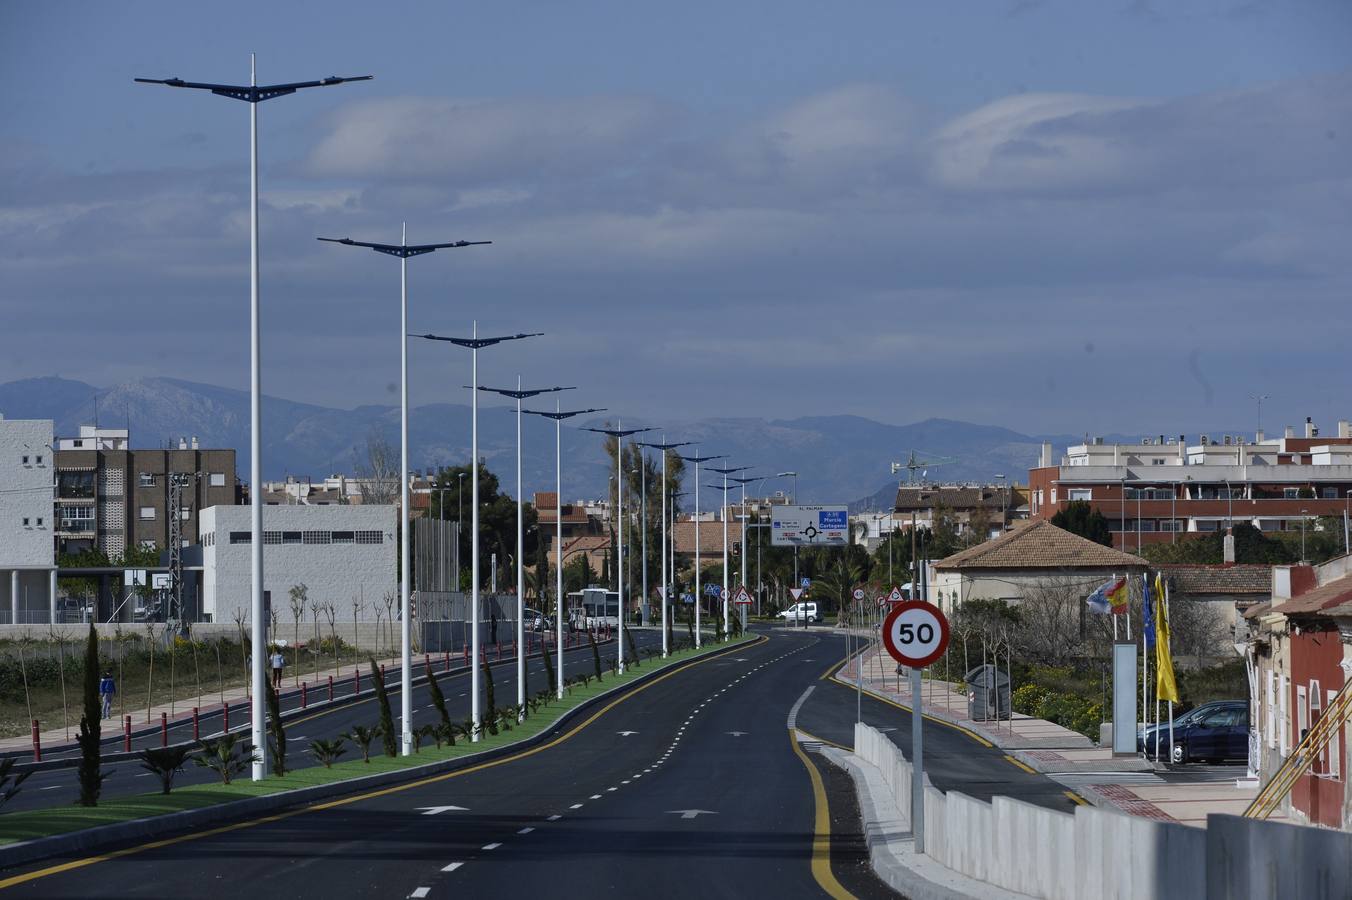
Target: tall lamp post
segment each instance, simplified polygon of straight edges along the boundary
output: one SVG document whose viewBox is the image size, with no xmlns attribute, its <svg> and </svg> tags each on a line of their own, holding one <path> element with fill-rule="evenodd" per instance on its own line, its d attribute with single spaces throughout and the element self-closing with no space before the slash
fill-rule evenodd
<svg viewBox="0 0 1352 900">
<path fill-rule="evenodd" d="M 703 586 L 701 581 L 700 558 L 701 554 L 700 535 L 699 473 L 701 463 L 712 460 L 725 458 L 722 454 L 713 456 L 680 456 L 685 461 L 695 463 L 694 493 L 695 501 L 694 520 L 695 548 L 694 589 L 695 611 L 695 620 L 694 627 L 696 648 L 702 647 L 702 637 L 700 629 L 700 616 L 703 592 Z"/>
<path fill-rule="evenodd" d="M 408 387 L 407 262 L 410 257 L 422 255 L 441 249 L 490 244 L 491 241 L 460 241 L 409 246 L 407 242 L 407 226 L 403 223 L 399 245 L 319 237 L 321 241 L 365 248 L 398 258 L 400 262 L 400 356 L 401 413 L 400 434 L 401 460 L 401 513 L 400 542 L 401 577 L 401 747 L 403 756 L 412 754 L 412 703 L 410 615 L 411 569 L 409 530 L 411 526 L 408 465 L 409 451 L 408 424 L 409 418 Z"/>
<path fill-rule="evenodd" d="M 626 671 L 624 636 L 625 612 L 623 555 L 623 534 L 624 530 L 623 513 L 623 439 L 629 435 L 655 430 L 651 428 L 624 429 L 618 428 L 586 428 L 586 430 L 607 435 L 615 438 L 617 443 L 616 488 L 617 507 L 615 517 L 617 543 L 616 554 L 616 582 L 618 598 L 617 670 L 620 675 Z"/>
<path fill-rule="evenodd" d="M 725 635 L 730 629 L 729 606 L 731 596 L 728 566 L 729 547 L 728 534 L 728 500 L 727 491 L 737 489 L 728 485 L 728 475 L 752 468 L 751 466 L 712 468 L 709 469 L 714 472 L 722 475 L 722 486 L 711 485 L 710 487 L 721 491 L 722 503 L 721 512 L 723 539 L 722 570 L 723 568 L 722 607 L 723 628 Z"/>
<path fill-rule="evenodd" d="M 459 338 L 425 334 L 417 336 L 427 340 L 448 342 L 471 350 L 472 360 L 472 480 L 471 593 L 471 651 L 472 655 L 471 684 L 472 703 L 471 718 L 473 725 L 472 743 L 481 740 L 480 651 L 479 500 L 479 486 L 477 432 L 478 393 L 477 366 L 477 354 L 480 349 L 504 342 L 538 336 L 542 333 L 519 333 L 512 335 L 484 338 L 478 336 L 476 320 L 472 328 L 472 338 Z"/>
<path fill-rule="evenodd" d="M 606 411 L 602 408 L 596 408 L 562 411 L 556 399 L 556 410 L 552 412 L 531 410 L 523 410 L 526 414 L 537 415 L 553 420 L 556 425 L 556 605 L 556 660 L 557 672 L 556 683 L 557 699 L 562 699 L 564 691 L 563 632 L 564 608 L 564 577 L 563 538 L 561 504 L 561 422 L 573 416 Z"/>
<path fill-rule="evenodd" d="M 253 746 L 251 780 L 260 781 L 266 776 L 267 754 L 265 712 L 266 683 L 265 664 L 266 655 L 264 618 L 261 453 L 261 414 L 260 283 L 259 268 L 257 107 L 259 103 L 309 88 L 333 86 L 349 82 L 370 80 L 374 76 L 331 77 L 313 81 L 266 85 L 257 85 L 255 58 L 251 55 L 250 84 L 240 85 L 188 82 L 176 77 L 167 79 L 135 78 L 135 82 L 208 91 L 215 95 L 248 102 L 250 113 L 250 339 L 251 381 L 250 450 L 251 562 L 252 670 L 251 738 Z"/>
<path fill-rule="evenodd" d="M 669 655 L 668 636 L 668 596 L 671 591 L 671 581 L 669 580 L 667 546 L 668 539 L 667 524 L 667 502 L 668 498 L 667 465 L 667 455 L 669 451 L 682 446 L 687 446 L 689 442 L 665 442 L 665 434 L 661 443 L 640 442 L 639 446 L 659 450 L 662 455 L 662 528 L 661 546 L 662 566 L 662 601 L 661 614 L 662 650 L 663 659 Z M 646 593 L 646 551 L 645 553 L 645 595 Z"/>
<path fill-rule="evenodd" d="M 526 702 L 526 677 L 524 621 L 524 554 L 522 460 L 522 400 L 543 394 L 576 389 L 572 387 L 555 387 L 536 389 L 522 389 L 519 375 L 516 389 L 504 389 L 478 386 L 479 391 L 496 393 L 516 400 L 516 427 L 517 533 L 516 563 L 517 573 L 517 621 L 516 626 L 517 686 L 518 710 L 524 710 Z M 518 712 L 519 721 L 524 718 L 524 712 Z"/>
</svg>

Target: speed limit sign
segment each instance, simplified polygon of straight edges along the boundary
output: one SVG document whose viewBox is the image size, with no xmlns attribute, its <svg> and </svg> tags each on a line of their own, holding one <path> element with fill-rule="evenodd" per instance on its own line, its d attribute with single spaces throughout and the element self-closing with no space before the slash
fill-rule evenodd
<svg viewBox="0 0 1352 900">
<path fill-rule="evenodd" d="M 856 588 L 853 592 L 853 597 L 856 601 L 863 600 L 865 596 L 865 592 L 863 588 Z"/>
<path fill-rule="evenodd" d="M 899 663 L 918 669 L 929 665 L 942 656 L 949 642 L 949 625 L 946 618 L 937 606 L 921 601 L 907 601 L 894 606 L 883 623 L 883 641 L 890 655 Z"/>
</svg>

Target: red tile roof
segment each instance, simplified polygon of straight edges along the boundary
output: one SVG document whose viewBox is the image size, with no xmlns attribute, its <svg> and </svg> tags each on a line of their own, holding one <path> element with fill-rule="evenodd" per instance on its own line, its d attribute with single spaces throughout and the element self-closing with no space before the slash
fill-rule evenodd
<svg viewBox="0 0 1352 900">
<path fill-rule="evenodd" d="M 1145 569 L 1148 565 L 1146 560 L 1091 541 L 1055 526 L 1048 520 L 1038 520 L 1010 531 L 998 537 L 954 554 L 936 563 L 935 569 L 1071 569 L 1080 568 L 1103 569 Z"/>
</svg>

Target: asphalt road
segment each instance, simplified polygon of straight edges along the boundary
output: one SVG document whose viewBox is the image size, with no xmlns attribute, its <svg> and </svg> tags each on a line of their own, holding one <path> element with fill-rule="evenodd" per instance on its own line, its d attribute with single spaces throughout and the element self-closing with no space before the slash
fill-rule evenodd
<svg viewBox="0 0 1352 900">
<path fill-rule="evenodd" d="M 831 886 L 838 896 L 891 896 L 862 863 L 859 825 L 847 780 L 813 754 L 801 754 L 787 727 L 788 711 L 811 688 L 798 714 L 798 726 L 825 740 L 851 743 L 855 703 L 853 692 L 821 678 L 846 652 L 843 638 L 775 630 L 768 641 L 683 666 L 623 695 L 541 748 L 439 777 L 267 818 L 246 826 L 101 856 L 90 865 L 55 860 L 30 868 L 48 873 L 7 891 L 17 897 L 166 897 L 240 888 L 268 897 L 610 896 L 819 897 Z M 1019 768 L 960 732 L 926 723 L 927 755 L 936 784 L 981 796 L 1006 792 L 1048 805 L 1073 805 L 1063 786 Z M 908 738 L 909 713 L 877 701 L 865 707 L 865 720 Z M 814 866 L 814 816 L 829 805 L 831 852 Z"/>
<path fill-rule="evenodd" d="M 374 696 L 323 709 L 285 722 L 290 768 L 302 768 L 318 764 L 307 750 L 310 740 L 335 738 L 356 724 L 373 725 L 378 717 L 378 703 Z M 20 793 L 5 804 L 5 812 L 73 804 L 80 795 L 75 767 L 35 771 L 23 784 Z M 134 759 L 107 763 L 104 769 L 113 773 L 104 784 L 103 795 L 109 798 L 155 790 L 157 786 L 152 773 L 144 771 Z M 444 676 L 433 666 L 453 721 L 462 721 L 470 716 L 469 671 Z M 500 706 L 516 703 L 516 663 L 512 661 L 492 664 L 496 703 Z M 413 686 L 414 727 L 441 721 L 425 684 Z M 589 645 L 565 652 L 565 677 L 592 673 L 595 664 Z M 548 683 L 542 659 L 536 653 L 528 659 L 527 683 L 528 693 L 545 689 Z M 188 766 L 176 777 L 175 784 L 185 786 L 218 780 L 214 773 L 196 766 Z M 400 715 L 399 670 L 387 669 L 386 679 L 396 726 Z M 231 710 L 232 732 L 248 739 L 248 707 L 242 703 Z M 661 645 L 660 630 L 634 629 L 635 644 L 641 656 L 645 647 Z M 218 735 L 223 724 L 219 710 L 199 719 L 202 737 Z M 191 740 L 192 734 L 190 723 L 170 728 L 170 742 Z M 159 746 L 161 740 L 158 734 L 135 737 L 132 747 Z M 599 646 L 604 666 L 615 651 L 613 642 Z M 344 680 L 338 697 L 352 694 L 353 678 Z M 299 707 L 299 697 L 290 697 L 282 707 L 288 711 Z M 363 668 L 363 688 L 370 690 L 369 666 Z M 423 673 L 422 656 L 415 659 L 415 676 Z M 121 743 L 105 746 L 106 750 L 122 750 Z M 356 751 L 349 745 L 349 755 Z"/>
</svg>

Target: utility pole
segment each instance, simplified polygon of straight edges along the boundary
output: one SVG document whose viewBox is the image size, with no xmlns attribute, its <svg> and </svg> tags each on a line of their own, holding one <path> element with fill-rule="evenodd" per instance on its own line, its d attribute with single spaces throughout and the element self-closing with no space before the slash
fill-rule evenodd
<svg viewBox="0 0 1352 900">
<path fill-rule="evenodd" d="M 700 540 L 699 467 L 702 462 L 725 458 L 720 456 L 695 456 L 691 457 L 681 456 L 684 461 L 695 463 L 694 491 L 695 501 L 694 527 L 695 535 L 695 561 L 694 584 L 695 614 L 695 644 L 697 648 L 702 646 L 702 636 L 700 630 L 700 616 L 702 603 L 703 587 L 701 579 L 700 562 L 701 549 Z"/>
</svg>

